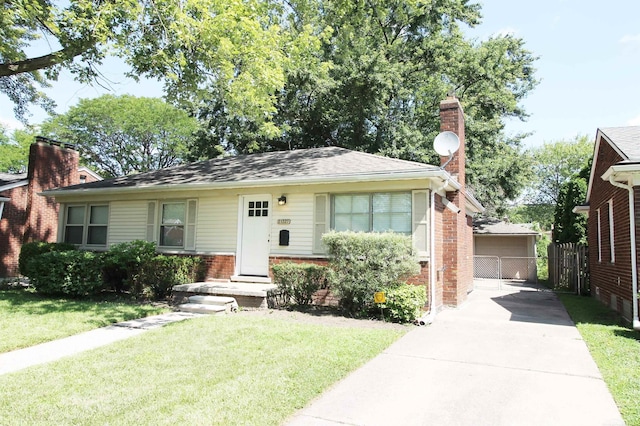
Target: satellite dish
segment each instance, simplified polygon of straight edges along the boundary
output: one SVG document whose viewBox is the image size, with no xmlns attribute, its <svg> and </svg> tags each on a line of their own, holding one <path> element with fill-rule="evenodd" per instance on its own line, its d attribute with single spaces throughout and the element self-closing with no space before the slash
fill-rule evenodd
<svg viewBox="0 0 640 426">
<path fill-rule="evenodd" d="M 460 145 L 460 141 L 458 136 L 453 132 L 449 131 L 445 131 L 440 133 L 435 137 L 433 145 L 436 152 L 441 156 L 450 156 L 458 150 Z"/>
</svg>

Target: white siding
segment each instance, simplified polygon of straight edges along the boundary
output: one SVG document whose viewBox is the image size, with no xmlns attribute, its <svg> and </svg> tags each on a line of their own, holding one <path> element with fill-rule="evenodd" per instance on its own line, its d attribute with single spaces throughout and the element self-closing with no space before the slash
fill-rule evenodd
<svg viewBox="0 0 640 426">
<path fill-rule="evenodd" d="M 287 204 L 283 206 L 277 205 L 277 199 L 281 194 L 273 194 L 271 233 L 271 254 L 299 255 L 311 255 L 313 242 L 313 223 L 314 201 L 314 194 L 309 193 L 287 194 Z M 289 246 L 279 246 L 279 234 L 280 230 L 289 230 L 290 234 Z M 290 224 L 278 224 L 278 219 L 283 220 L 290 220 Z"/>
<path fill-rule="evenodd" d="M 108 244 L 110 245 L 137 240 L 146 240 L 147 219 L 148 205 L 147 199 L 139 201 L 119 201 L 110 203 L 110 214 L 108 228 Z"/>
<path fill-rule="evenodd" d="M 196 230 L 196 251 L 213 252 L 235 252 L 237 240 L 238 220 L 238 195 L 223 195 L 225 196 L 204 197 L 200 197 L 198 201 L 198 206 Z"/>
</svg>

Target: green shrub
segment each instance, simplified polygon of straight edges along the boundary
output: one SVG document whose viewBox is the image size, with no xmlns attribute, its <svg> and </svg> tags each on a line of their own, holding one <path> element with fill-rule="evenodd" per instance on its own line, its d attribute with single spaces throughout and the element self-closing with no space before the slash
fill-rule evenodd
<svg viewBox="0 0 640 426">
<path fill-rule="evenodd" d="M 56 251 L 60 252 L 63 251 L 68 251 L 77 250 L 73 244 L 65 243 L 32 242 L 30 242 L 22 245 L 19 257 L 19 271 L 21 275 L 29 277 L 31 273 L 29 267 L 30 261 L 41 254 Z"/>
<path fill-rule="evenodd" d="M 98 293 L 103 287 L 103 282 L 101 278 L 101 256 L 91 252 L 75 251 L 54 251 L 42 254 L 33 259 L 29 264 L 31 284 L 39 293 L 51 295 L 63 295 L 76 297 L 89 295 Z"/>
<path fill-rule="evenodd" d="M 331 287 L 340 299 L 340 306 L 346 313 L 357 316 L 367 315 L 373 307 L 373 294 L 382 289 L 390 289 L 399 286 L 402 281 L 419 272 L 419 263 L 413 247 L 411 237 L 394 233 L 373 233 L 331 232 L 323 235 L 323 241 L 326 246 L 331 257 L 330 264 L 330 279 Z"/>
<path fill-rule="evenodd" d="M 391 321 L 404 323 L 413 321 L 422 315 L 422 311 L 427 299 L 426 288 L 420 285 L 403 284 L 397 287 L 389 288 L 384 290 L 386 294 L 386 303 L 381 305 L 384 313 Z"/>
<path fill-rule="evenodd" d="M 156 243 L 140 240 L 139 240 L 112 245 L 109 249 L 103 256 L 103 279 L 108 288 L 115 290 L 116 292 L 129 291 L 131 288 L 131 277 L 138 274 L 140 266 L 153 258 L 156 254 Z"/>
<path fill-rule="evenodd" d="M 300 305 L 308 305 L 312 303 L 312 295 L 326 284 L 327 268 L 323 266 L 309 263 L 302 263 L 284 262 L 282 263 L 273 265 L 272 269 L 274 275 L 274 279 L 280 291 L 280 296 L 286 305 L 287 301 L 291 301 L 295 304 Z"/>
<path fill-rule="evenodd" d="M 199 281 L 202 265 L 202 261 L 199 257 L 179 256 L 170 256 L 158 255 L 152 258 L 148 259 L 141 262 L 135 273 L 130 277 L 131 285 L 131 292 L 137 297 L 143 296 L 152 299 L 163 299 L 170 295 L 172 287 L 176 285 Z"/>
</svg>

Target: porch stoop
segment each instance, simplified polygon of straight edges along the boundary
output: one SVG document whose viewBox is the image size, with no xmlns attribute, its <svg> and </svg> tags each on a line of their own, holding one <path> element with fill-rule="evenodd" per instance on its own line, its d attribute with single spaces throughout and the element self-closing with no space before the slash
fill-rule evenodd
<svg viewBox="0 0 640 426">
<path fill-rule="evenodd" d="M 185 304 L 190 304 L 190 298 L 194 296 L 219 296 L 236 299 L 237 306 L 252 309 L 267 309 L 267 295 L 268 291 L 276 288 L 276 285 L 269 283 L 263 283 L 228 281 L 212 281 L 178 285 L 173 287 L 173 304 L 179 306 Z M 203 304 L 199 302 L 194 303 Z"/>
</svg>

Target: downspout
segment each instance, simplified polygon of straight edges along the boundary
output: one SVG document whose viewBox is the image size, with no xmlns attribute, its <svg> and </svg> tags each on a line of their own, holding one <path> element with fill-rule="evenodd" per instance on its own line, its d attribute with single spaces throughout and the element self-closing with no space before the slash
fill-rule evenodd
<svg viewBox="0 0 640 426">
<path fill-rule="evenodd" d="M 430 217 L 429 221 L 430 233 L 429 264 L 430 262 L 429 271 L 429 314 L 425 317 L 423 317 L 422 321 L 427 324 L 432 323 L 435 318 L 436 314 L 435 298 L 436 284 L 435 284 L 437 275 L 435 265 L 436 260 L 435 251 L 435 193 L 442 191 L 449 183 L 449 177 L 445 180 L 443 180 L 443 185 L 436 190 L 430 190 Z"/>
<path fill-rule="evenodd" d="M 629 197 L 630 235 L 631 253 L 632 285 L 632 291 L 633 329 L 640 331 L 640 321 L 638 315 L 638 288 L 637 265 L 636 235 L 634 195 L 633 186 L 623 184 L 614 180 L 614 176 L 612 174 L 609 178 L 609 181 L 613 186 L 628 190 Z"/>
</svg>

